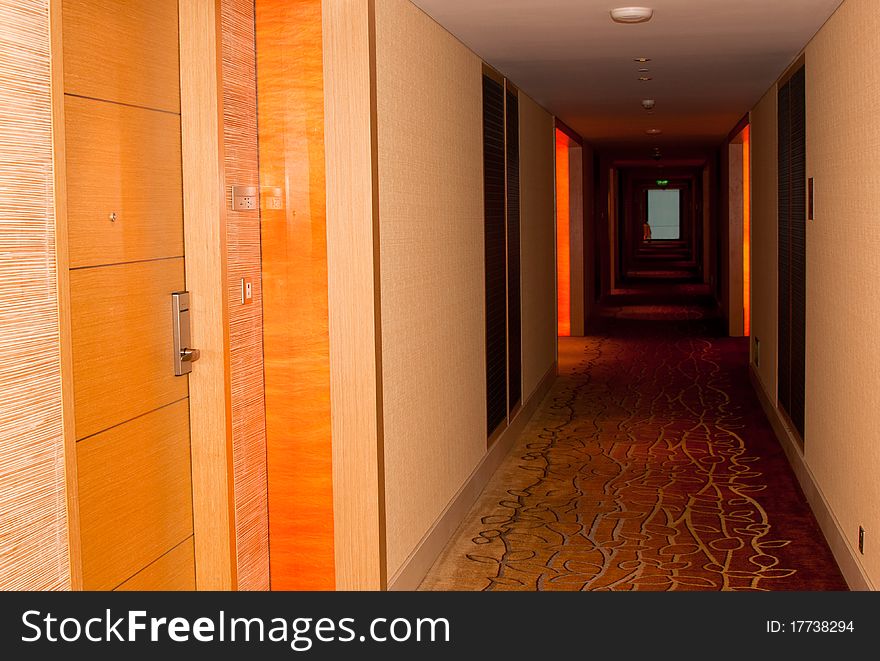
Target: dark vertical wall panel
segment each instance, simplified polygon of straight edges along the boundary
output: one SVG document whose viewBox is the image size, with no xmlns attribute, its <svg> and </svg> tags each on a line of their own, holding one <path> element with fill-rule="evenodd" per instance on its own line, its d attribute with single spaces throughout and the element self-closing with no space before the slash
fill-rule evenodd
<svg viewBox="0 0 880 661">
<path fill-rule="evenodd" d="M 780 88 L 778 96 L 779 142 L 779 323 L 778 395 L 779 404 L 786 412 L 803 439 L 804 434 L 806 291 L 806 143 L 805 106 L 805 71 L 802 67 Z"/>
<path fill-rule="evenodd" d="M 520 279 L 520 186 L 519 163 L 519 117 L 518 98 L 515 92 L 508 91 L 506 95 L 506 149 L 507 161 L 506 166 L 507 188 L 507 287 L 508 319 L 508 411 L 513 410 L 521 400 L 522 361 L 521 350 L 521 302 Z"/>
<path fill-rule="evenodd" d="M 505 208 L 505 180 L 504 91 L 503 86 L 488 76 L 483 76 L 484 201 L 484 223 L 486 334 L 487 434 L 491 434 L 507 417 L 507 337 L 506 292 L 507 286 Z"/>
<path fill-rule="evenodd" d="M 790 155 L 791 148 L 790 95 L 790 88 L 787 84 L 779 89 L 778 100 L 778 290 L 778 404 L 788 412 L 790 405 L 791 388 L 790 377 L 790 360 L 791 354 L 790 341 L 791 333 L 790 304 L 791 282 L 790 214 L 791 190 Z"/>
<path fill-rule="evenodd" d="M 803 439 L 804 432 L 805 366 L 806 294 L 806 136 L 805 113 L 805 72 L 802 67 L 790 80 L 791 92 L 791 219 L 790 223 L 791 243 L 791 399 L 788 411 L 792 421 Z"/>
</svg>

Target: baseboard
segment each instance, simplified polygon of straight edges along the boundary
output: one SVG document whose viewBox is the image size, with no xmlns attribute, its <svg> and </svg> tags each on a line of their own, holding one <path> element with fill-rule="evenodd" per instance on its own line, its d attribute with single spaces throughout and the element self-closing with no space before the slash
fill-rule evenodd
<svg viewBox="0 0 880 661">
<path fill-rule="evenodd" d="M 797 478 L 811 508 L 847 583 L 852 591 L 871 591 L 875 589 L 871 581 L 864 571 L 854 549 L 849 543 L 838 521 L 805 460 L 802 452 L 794 434 L 778 411 L 753 365 L 749 364 L 750 380 L 763 408 Z"/>
<path fill-rule="evenodd" d="M 410 591 L 416 589 L 482 492 L 491 477 L 501 464 L 549 391 L 557 376 L 557 365 L 555 362 L 546 373 L 529 399 L 521 408 L 509 426 L 497 438 L 481 461 L 397 572 L 388 580 L 388 591 Z"/>
</svg>

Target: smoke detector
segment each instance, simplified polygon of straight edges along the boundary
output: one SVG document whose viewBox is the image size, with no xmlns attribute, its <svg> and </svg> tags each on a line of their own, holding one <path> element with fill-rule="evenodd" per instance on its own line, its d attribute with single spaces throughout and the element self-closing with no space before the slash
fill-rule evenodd
<svg viewBox="0 0 880 661">
<path fill-rule="evenodd" d="M 649 21 L 653 15 L 653 9 L 646 7 L 629 6 L 631 7 L 621 7 L 612 9 L 610 13 L 613 20 L 619 23 L 639 23 Z"/>
</svg>

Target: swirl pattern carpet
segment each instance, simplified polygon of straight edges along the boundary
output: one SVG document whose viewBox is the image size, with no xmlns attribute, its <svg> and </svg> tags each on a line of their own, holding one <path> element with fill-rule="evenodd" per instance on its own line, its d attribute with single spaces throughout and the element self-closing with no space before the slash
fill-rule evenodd
<svg viewBox="0 0 880 661">
<path fill-rule="evenodd" d="M 421 590 L 743 591 L 790 590 L 846 590 L 846 585 L 747 378 L 748 338 L 724 338 L 701 287 L 690 284 L 647 293 L 641 290 L 623 291 L 611 299 L 593 336 L 560 340 L 560 377 L 507 458 L 423 582 Z"/>
</svg>

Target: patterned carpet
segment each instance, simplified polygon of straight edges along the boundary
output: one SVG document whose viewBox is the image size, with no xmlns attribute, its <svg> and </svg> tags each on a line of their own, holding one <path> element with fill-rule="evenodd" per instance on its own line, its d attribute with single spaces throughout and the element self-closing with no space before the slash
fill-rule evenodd
<svg viewBox="0 0 880 661">
<path fill-rule="evenodd" d="M 613 590 L 617 591 L 772 590 L 846 590 L 845 584 L 747 379 L 748 339 L 721 337 L 716 321 L 707 312 L 705 291 L 697 284 L 646 291 L 644 287 L 620 291 L 612 299 L 594 336 L 560 340 L 560 376 L 546 400 L 420 587 L 424 590 Z"/>
</svg>

